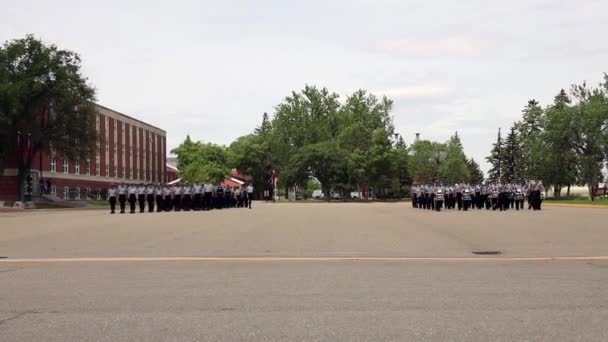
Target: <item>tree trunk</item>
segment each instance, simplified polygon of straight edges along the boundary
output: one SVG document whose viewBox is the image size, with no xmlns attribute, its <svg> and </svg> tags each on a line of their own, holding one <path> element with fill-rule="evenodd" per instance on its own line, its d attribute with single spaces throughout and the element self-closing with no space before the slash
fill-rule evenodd
<svg viewBox="0 0 608 342">
<path fill-rule="evenodd" d="M 571 186 L 572 185 L 568 184 L 567 189 L 567 197 L 570 197 L 570 192 Z"/>
<path fill-rule="evenodd" d="M 588 183 L 588 198 L 592 201 L 594 201 L 595 193 L 594 189 L 594 185 L 590 183 Z"/>
<path fill-rule="evenodd" d="M 561 196 L 561 186 L 557 185 L 555 185 L 554 188 L 554 197 L 555 199 L 559 199 Z"/>
</svg>

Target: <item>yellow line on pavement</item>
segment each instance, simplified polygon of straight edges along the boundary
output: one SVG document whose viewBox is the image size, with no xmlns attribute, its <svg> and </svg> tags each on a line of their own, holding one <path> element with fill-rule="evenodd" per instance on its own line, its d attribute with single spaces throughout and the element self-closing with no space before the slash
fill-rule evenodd
<svg viewBox="0 0 608 342">
<path fill-rule="evenodd" d="M 582 256 L 578 257 L 94 257 L 72 258 L 32 258 L 10 259 L 0 259 L 0 264 L 41 263 L 61 263 L 106 262 L 122 263 L 123 262 L 173 262 L 177 261 L 196 262 L 318 262 L 341 261 L 356 261 L 369 262 L 380 261 L 385 262 L 389 261 L 408 262 L 418 261 L 449 262 L 486 262 L 490 261 L 499 262 L 538 261 L 581 261 L 608 260 L 608 256 Z"/>
</svg>

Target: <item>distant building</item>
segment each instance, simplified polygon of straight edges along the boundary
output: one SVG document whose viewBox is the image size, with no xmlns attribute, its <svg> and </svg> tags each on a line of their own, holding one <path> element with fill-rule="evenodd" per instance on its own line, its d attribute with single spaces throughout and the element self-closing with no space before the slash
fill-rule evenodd
<svg viewBox="0 0 608 342">
<path fill-rule="evenodd" d="M 39 182 L 40 178 L 44 180 L 50 179 L 51 185 L 47 192 L 65 199 L 82 199 L 96 197 L 112 183 L 166 182 L 166 132 L 157 127 L 100 105 L 96 105 L 96 128 L 99 136 L 96 153 L 86 160 L 69 160 L 62 155 L 61 151 L 41 152 L 36 153 L 33 158 L 31 173 L 33 177 L 33 195 L 39 195 L 45 182 Z M 4 171 L 0 177 L 0 200 L 16 200 L 18 195 L 17 190 L 17 160 L 7 160 Z"/>
</svg>

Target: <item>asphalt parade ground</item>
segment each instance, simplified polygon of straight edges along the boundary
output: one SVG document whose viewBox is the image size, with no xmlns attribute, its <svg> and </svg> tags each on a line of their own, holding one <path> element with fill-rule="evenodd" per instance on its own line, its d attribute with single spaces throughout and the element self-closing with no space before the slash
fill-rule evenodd
<svg viewBox="0 0 608 342">
<path fill-rule="evenodd" d="M 0 341 L 407 341 L 416 340 L 489 341 L 608 341 L 608 209 L 545 207 L 541 212 L 519 211 L 432 212 L 413 208 L 407 203 L 254 204 L 254 209 L 231 209 L 222 211 L 111 215 L 104 210 L 31 211 L 0 213 Z"/>
</svg>

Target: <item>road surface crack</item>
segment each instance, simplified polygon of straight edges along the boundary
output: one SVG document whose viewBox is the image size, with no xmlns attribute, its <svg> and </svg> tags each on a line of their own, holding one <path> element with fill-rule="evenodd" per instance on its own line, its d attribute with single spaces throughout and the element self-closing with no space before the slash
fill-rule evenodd
<svg viewBox="0 0 608 342">
<path fill-rule="evenodd" d="M 11 321 L 16 320 L 28 314 L 34 314 L 39 312 L 33 311 L 23 311 L 25 312 L 20 312 L 13 316 L 9 317 L 5 319 L 0 320 L 0 326 L 1 326 Z"/>
</svg>

